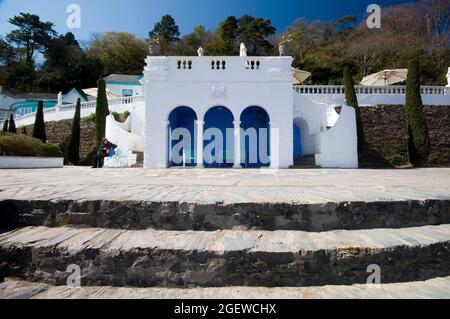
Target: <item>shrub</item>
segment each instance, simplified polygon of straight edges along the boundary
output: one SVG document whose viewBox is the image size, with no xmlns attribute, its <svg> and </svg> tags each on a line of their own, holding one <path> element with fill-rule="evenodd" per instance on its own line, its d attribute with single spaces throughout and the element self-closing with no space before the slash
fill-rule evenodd
<svg viewBox="0 0 450 319">
<path fill-rule="evenodd" d="M 63 154 L 57 144 L 47 143 L 49 144 L 40 144 L 39 147 L 37 155 L 39 157 L 63 157 Z"/>
<path fill-rule="evenodd" d="M 100 79 L 97 83 L 98 89 L 97 95 L 96 116 L 96 138 L 97 148 L 101 143 L 102 139 L 105 137 L 106 123 L 106 118 L 109 114 L 108 104 L 106 92 L 106 85 L 104 80 Z"/>
<path fill-rule="evenodd" d="M 83 119 L 87 122 L 96 122 L 96 114 L 94 113 L 92 113 Z"/>
<path fill-rule="evenodd" d="M 361 156 L 364 151 L 364 147 L 365 139 L 363 126 L 361 117 L 361 113 L 358 102 L 356 94 L 354 87 L 354 84 L 350 69 L 347 66 L 344 70 L 344 75 L 343 79 L 345 87 L 345 94 L 346 100 L 348 105 L 354 108 L 356 113 L 357 128 L 358 144 L 358 152 Z"/>
<path fill-rule="evenodd" d="M 44 106 L 43 101 L 39 101 L 36 115 L 35 122 L 33 129 L 33 134 L 31 135 L 35 138 L 39 139 L 44 143 L 46 143 L 47 137 L 46 138 L 45 126 L 44 117 L 43 104 Z"/>
<path fill-rule="evenodd" d="M 8 132 L 8 126 L 9 120 L 5 120 L 5 122 L 4 122 L 2 131 L 4 132 Z"/>
<path fill-rule="evenodd" d="M 19 135 L 11 133 L 0 132 L 0 154 L 6 156 L 37 156 L 40 146 L 42 143 L 40 140 L 23 135 Z"/>
<path fill-rule="evenodd" d="M 71 135 L 68 142 L 65 146 L 65 157 L 66 161 L 74 165 L 79 165 L 80 136 L 80 124 L 81 102 L 78 98 L 75 113 L 72 125 Z"/>
<path fill-rule="evenodd" d="M 114 118 L 116 121 L 120 121 L 120 114 L 116 112 L 112 112 L 111 114 Z"/>
<path fill-rule="evenodd" d="M 18 133 L 16 131 L 16 127 L 13 114 L 10 114 L 9 126 L 9 130 L 7 130 L 11 133 L 15 133 L 14 134 Z"/>
<path fill-rule="evenodd" d="M 124 111 L 124 116 L 125 120 L 129 118 L 128 117 L 132 114 L 127 110 Z"/>
<path fill-rule="evenodd" d="M 422 165 L 427 162 L 430 152 L 430 142 L 428 128 L 423 112 L 423 107 L 420 89 L 420 67 L 417 58 L 410 61 L 408 68 L 408 75 L 406 85 L 406 93 L 405 114 L 407 123 L 408 135 L 408 154 L 409 160 L 413 165 L 418 166 Z"/>
<path fill-rule="evenodd" d="M 386 158 L 386 160 L 393 166 L 400 167 L 398 166 L 403 166 L 407 164 L 408 164 L 408 160 L 403 156 L 399 155 L 393 155 Z"/>
</svg>

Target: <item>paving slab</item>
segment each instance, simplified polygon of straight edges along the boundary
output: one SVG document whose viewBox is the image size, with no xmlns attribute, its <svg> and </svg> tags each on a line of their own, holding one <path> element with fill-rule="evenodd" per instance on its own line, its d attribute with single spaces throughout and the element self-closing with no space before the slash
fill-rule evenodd
<svg viewBox="0 0 450 319">
<path fill-rule="evenodd" d="M 44 284 L 27 282 L 15 279 L 8 279 L 0 285 L 0 299 L 183 299 L 187 300 L 194 299 L 215 299 L 219 300 L 236 299 L 369 299 L 450 299 L 450 277 L 443 277 L 424 281 L 404 283 L 373 285 L 334 286 L 311 287 L 285 287 L 281 288 L 247 287 L 207 288 L 182 289 L 170 288 L 131 288 L 109 287 L 87 287 L 73 288 L 65 286 L 53 286 Z"/>
<path fill-rule="evenodd" d="M 428 200 L 426 199 L 445 200 L 450 199 L 450 168 L 409 169 L 401 170 L 351 170 L 333 169 L 303 170 L 254 170 L 182 169 L 157 170 L 135 169 L 111 169 L 97 170 L 84 167 L 67 167 L 60 169 L 18 170 L 0 170 L 0 199 L 31 200 L 127 200 L 164 202 L 179 202 L 212 204 L 219 203 L 229 204 L 238 203 L 296 203 L 313 204 L 334 202 Z"/>
</svg>

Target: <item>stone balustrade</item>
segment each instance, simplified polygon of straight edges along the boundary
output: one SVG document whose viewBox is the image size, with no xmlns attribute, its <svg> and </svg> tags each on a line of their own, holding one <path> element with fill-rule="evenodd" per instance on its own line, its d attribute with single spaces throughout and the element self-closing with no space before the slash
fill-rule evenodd
<svg viewBox="0 0 450 319">
<path fill-rule="evenodd" d="M 395 85 L 391 86 L 366 86 L 356 85 L 355 89 L 360 106 L 383 105 L 401 105 L 405 104 L 406 90 L 406 86 Z M 303 97 L 315 103 L 326 104 L 332 106 L 343 105 L 345 98 L 345 87 L 342 85 L 300 85 L 294 87 L 294 93 L 297 98 Z M 424 105 L 450 105 L 450 87 L 438 86 L 422 86 L 421 89 L 422 100 Z"/>
<path fill-rule="evenodd" d="M 294 92 L 301 94 L 345 94 L 345 87 L 342 85 L 302 85 L 294 87 Z M 357 94 L 406 94 L 406 86 L 364 86 L 358 85 L 354 87 Z M 432 95 L 450 95 L 450 88 L 441 86 L 421 86 L 421 94 Z"/>
<path fill-rule="evenodd" d="M 130 111 L 139 105 L 144 106 L 144 96 L 132 96 L 130 97 L 123 97 L 111 99 L 108 100 L 108 105 L 111 111 L 122 112 L 126 110 Z M 64 120 L 73 118 L 77 104 L 66 104 L 68 105 L 57 106 L 50 108 L 44 109 L 44 117 L 46 122 Z M 17 126 L 26 126 L 34 123 L 35 115 L 37 113 L 31 113 L 18 117 L 15 120 Z M 96 101 L 90 101 L 81 103 L 81 115 L 86 116 L 95 112 L 96 106 Z"/>
<path fill-rule="evenodd" d="M 267 57 L 213 56 L 177 57 L 171 57 L 149 56 L 146 60 L 145 74 L 147 79 L 162 81 L 171 81 L 175 82 L 192 81 L 196 82 L 213 81 L 237 81 L 260 82 L 269 82 L 284 81 L 292 76 L 292 57 Z"/>
</svg>

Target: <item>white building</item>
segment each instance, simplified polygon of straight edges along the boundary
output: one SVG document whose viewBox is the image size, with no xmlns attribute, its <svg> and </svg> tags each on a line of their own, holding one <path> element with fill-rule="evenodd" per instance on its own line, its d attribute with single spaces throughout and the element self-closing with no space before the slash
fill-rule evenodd
<svg viewBox="0 0 450 319">
<path fill-rule="evenodd" d="M 141 81 L 143 76 L 128 75 L 116 74 L 112 74 L 104 78 L 107 90 L 108 90 L 114 94 L 119 97 L 139 96 L 143 95 L 143 89 Z"/>
<path fill-rule="evenodd" d="M 121 148 L 144 153 L 144 167 L 149 168 L 166 168 L 175 166 L 237 168 L 258 167 L 287 168 L 305 156 L 312 157 L 318 166 L 326 168 L 358 168 L 356 121 L 354 109 L 346 106 L 344 102 L 344 87 L 323 85 L 305 86 L 292 86 L 292 57 L 249 57 L 245 56 L 217 57 L 159 57 L 151 56 L 147 58 L 143 77 L 133 76 L 128 77 L 113 75 L 107 78 L 108 100 L 110 111 L 121 113 L 128 111 L 130 115 L 125 123 L 117 123 L 112 115 L 108 117 L 106 125 L 106 136 Z M 386 105 L 405 104 L 405 86 L 384 86 L 376 87 L 354 86 L 361 106 Z M 450 70 L 448 87 L 420 87 L 424 105 L 450 105 Z M 54 121 L 73 118 L 75 104 L 69 104 L 48 109 L 45 113 L 45 121 Z M 95 112 L 96 101 L 82 102 L 82 117 Z M 16 127 L 34 123 L 34 114 L 28 114 L 16 119 Z M 132 96 L 124 96 L 132 93 L 122 91 L 131 86 L 133 90 Z M 343 107 L 338 115 L 337 107 Z"/>
<path fill-rule="evenodd" d="M 352 108 L 344 107 L 340 115 L 326 105 L 306 101 L 294 91 L 292 83 L 293 75 L 291 57 L 208 57 L 147 57 L 144 74 L 145 110 L 145 168 L 166 168 L 171 166 L 252 167 L 288 168 L 294 164 L 294 159 L 309 155 L 315 155 L 317 164 L 326 167 L 358 168 L 356 126 L 355 113 Z M 225 138 L 222 144 L 215 149 L 208 148 L 208 143 L 214 142 L 217 137 L 207 133 L 210 128 L 218 128 Z M 191 135 L 190 146 L 176 147 L 181 142 L 185 142 L 186 138 L 178 133 L 172 134 L 180 128 Z M 267 145 L 266 158 L 261 153 L 262 143 Z M 256 136 L 248 133 L 247 129 L 256 129 Z M 183 157 L 182 162 L 173 159 Z"/>
</svg>

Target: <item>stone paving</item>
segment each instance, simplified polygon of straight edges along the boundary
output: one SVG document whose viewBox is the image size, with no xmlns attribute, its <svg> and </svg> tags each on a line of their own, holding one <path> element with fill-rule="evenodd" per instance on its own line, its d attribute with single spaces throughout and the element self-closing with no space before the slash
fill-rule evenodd
<svg viewBox="0 0 450 319">
<path fill-rule="evenodd" d="M 0 299 L 133 299 L 211 299 L 290 299 L 418 299 L 428 298 L 439 299 L 450 299 L 450 277 L 444 277 L 421 282 L 374 285 L 332 286 L 291 288 L 287 287 L 279 288 L 249 287 L 207 288 L 185 289 L 157 288 L 135 288 L 91 287 L 72 288 L 65 286 L 58 287 L 9 279 L 0 284 Z"/>
<path fill-rule="evenodd" d="M 219 203 L 229 204 L 238 203 L 295 203 L 316 204 L 332 202 L 360 201 L 364 202 L 385 201 L 424 200 L 428 199 L 445 200 L 450 199 L 450 168 L 390 170 L 333 170 L 329 169 L 307 170 L 219 170 L 176 169 L 164 170 L 126 169 L 115 169 L 95 170 L 84 167 L 66 167 L 61 169 L 19 170 L 0 170 L 0 199 L 31 200 L 123 200 L 200 203 L 210 204 Z"/>
</svg>

